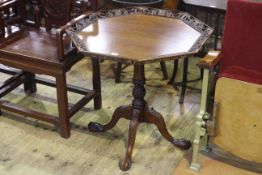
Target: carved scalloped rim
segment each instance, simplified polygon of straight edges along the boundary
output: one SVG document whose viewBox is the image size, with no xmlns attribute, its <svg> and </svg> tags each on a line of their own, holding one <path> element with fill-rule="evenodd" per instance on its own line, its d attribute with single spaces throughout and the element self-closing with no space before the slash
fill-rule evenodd
<svg viewBox="0 0 262 175">
<path fill-rule="evenodd" d="M 125 8 L 101 11 L 94 13 L 89 14 L 84 18 L 78 21 L 75 25 L 70 27 L 66 29 L 67 34 L 68 34 L 80 52 L 87 54 L 94 55 L 99 55 L 99 57 L 107 58 L 106 57 L 114 58 L 117 56 L 103 55 L 89 52 L 82 41 L 77 35 L 78 31 L 79 32 L 99 19 L 109 18 L 121 16 L 125 16 L 133 14 L 140 14 L 158 16 L 170 18 L 178 19 L 182 21 L 197 31 L 201 34 L 194 44 L 189 50 L 188 52 L 184 53 L 165 55 L 160 55 L 155 58 L 168 58 L 194 54 L 198 52 L 209 37 L 213 33 L 213 29 L 201 21 L 189 14 L 185 12 L 181 12 L 176 10 L 160 9 L 153 8 L 149 7 L 131 7 L 129 8 Z M 144 58 L 140 61 L 147 61 L 151 58 Z M 132 58 L 130 58 L 131 63 Z"/>
</svg>

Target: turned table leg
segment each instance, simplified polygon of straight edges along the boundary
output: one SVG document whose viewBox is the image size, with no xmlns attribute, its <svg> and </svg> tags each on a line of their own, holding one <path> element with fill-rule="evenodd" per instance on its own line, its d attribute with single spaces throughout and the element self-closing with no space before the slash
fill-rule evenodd
<svg viewBox="0 0 262 175">
<path fill-rule="evenodd" d="M 120 161 L 119 166 L 121 170 L 125 171 L 129 169 L 130 169 L 132 162 L 132 154 L 136 137 L 137 128 L 140 122 L 142 121 L 144 109 L 146 104 L 144 98 L 146 91 L 144 87 L 145 83 L 144 65 L 139 65 L 135 64 L 134 67 L 134 75 L 133 82 L 134 86 L 133 91 L 133 96 L 134 98 L 132 104 L 132 111 L 131 120 L 129 128 L 129 132 L 128 143 L 125 157 L 123 161 Z"/>
<path fill-rule="evenodd" d="M 135 142 L 137 130 L 139 124 L 139 120 L 141 113 L 142 112 L 138 109 L 133 109 L 132 116 L 129 128 L 128 142 L 126 150 L 125 158 L 121 161 L 119 162 L 119 166 L 122 171 L 125 171 L 131 168 L 132 162 L 132 155 Z"/>
<path fill-rule="evenodd" d="M 134 86 L 133 91 L 133 96 L 134 98 L 131 106 L 121 106 L 116 109 L 111 120 L 108 124 L 104 125 L 98 124 L 100 123 L 90 122 L 88 126 L 89 130 L 93 132 L 103 132 L 113 128 L 119 120 L 121 118 L 125 118 L 130 120 L 129 132 L 128 141 L 125 157 L 119 164 L 120 169 L 124 171 L 128 170 L 131 166 L 132 162 L 132 154 L 135 142 L 137 129 L 139 124 L 143 122 L 155 124 L 163 137 L 174 145 L 182 149 L 189 149 L 191 145 L 190 141 L 182 139 L 176 139 L 171 136 L 166 127 L 165 121 L 161 114 L 154 110 L 149 108 L 146 101 L 144 99 L 146 92 L 144 85 L 145 85 L 145 79 L 144 64 L 135 64 L 134 69 L 134 75 L 133 82 Z"/>
</svg>

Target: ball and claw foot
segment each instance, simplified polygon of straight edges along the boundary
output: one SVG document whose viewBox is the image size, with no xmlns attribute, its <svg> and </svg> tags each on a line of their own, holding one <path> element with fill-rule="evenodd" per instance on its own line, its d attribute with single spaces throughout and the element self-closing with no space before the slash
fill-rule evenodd
<svg viewBox="0 0 262 175">
<path fill-rule="evenodd" d="M 190 141 L 182 139 L 174 139 L 172 142 L 175 146 L 183 150 L 188 150 L 191 146 L 192 145 Z"/>
<path fill-rule="evenodd" d="M 95 122 L 91 122 L 88 124 L 88 128 L 90 132 L 104 132 L 105 130 L 103 126 L 103 125 L 100 124 Z"/>
<path fill-rule="evenodd" d="M 122 171 L 126 171 L 130 169 L 131 167 L 132 162 L 131 159 L 125 158 L 125 159 L 120 161 L 119 163 L 119 167 Z"/>
</svg>

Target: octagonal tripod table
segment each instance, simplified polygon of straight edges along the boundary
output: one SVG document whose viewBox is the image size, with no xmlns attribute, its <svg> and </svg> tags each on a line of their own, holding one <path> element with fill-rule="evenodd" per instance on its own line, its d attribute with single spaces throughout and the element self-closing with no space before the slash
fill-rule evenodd
<svg viewBox="0 0 262 175">
<path fill-rule="evenodd" d="M 108 124 L 104 125 L 98 123 L 90 122 L 88 126 L 90 131 L 95 132 L 104 132 L 114 127 L 120 118 L 125 118 L 130 120 L 128 143 L 125 157 L 119 164 L 121 170 L 127 170 L 131 167 L 132 159 L 131 160 L 138 125 L 143 122 L 155 124 L 163 137 L 176 146 L 182 149 L 187 149 L 192 145 L 188 140 L 173 138 L 167 129 L 162 115 L 153 109 L 148 107 L 147 103 L 144 97 L 146 93 L 145 86 L 145 79 L 144 64 L 154 62 L 178 59 L 197 53 L 201 47 L 208 38 L 212 32 L 212 29 L 193 17 L 186 13 L 145 7 L 133 7 L 131 8 L 119 9 L 115 10 L 105 11 L 85 15 L 68 24 L 66 30 L 79 51 L 96 59 L 102 58 L 134 64 L 133 93 L 134 98 L 131 105 L 118 107 L 115 111 L 111 120 Z"/>
</svg>

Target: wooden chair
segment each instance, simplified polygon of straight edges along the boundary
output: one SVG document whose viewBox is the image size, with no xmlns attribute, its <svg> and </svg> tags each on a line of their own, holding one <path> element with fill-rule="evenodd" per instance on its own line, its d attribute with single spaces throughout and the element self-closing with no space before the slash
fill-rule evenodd
<svg viewBox="0 0 262 175">
<path fill-rule="evenodd" d="M 196 130 L 195 135 L 191 168 L 195 170 L 199 170 L 200 166 L 198 162 L 198 152 L 201 145 L 207 151 L 211 151 L 208 155 L 240 167 L 262 173 L 262 116 L 262 58 L 261 54 L 262 46 L 262 32 L 262 3 L 253 1 L 243 0 L 229 0 L 228 2 L 224 33 L 221 53 L 215 52 L 210 52 L 209 55 L 202 59 L 199 64 L 204 70 L 204 74 L 200 112 L 197 117 Z M 219 71 L 215 79 L 210 77 L 215 68 L 217 68 L 219 62 Z M 214 100 L 210 100 L 213 95 L 212 90 L 215 85 Z M 216 84 L 209 82 L 214 79 Z"/>
<path fill-rule="evenodd" d="M 95 11 L 97 10 L 98 0 L 73 0 L 72 3 L 73 8 L 72 6 L 71 18 L 73 18 L 81 15 L 89 10 Z M 1 15 L 3 16 L 1 21 L 0 22 L 10 21 L 10 18 L 13 22 L 14 21 L 14 17 L 22 17 L 25 15 L 21 15 L 17 14 L 18 11 L 16 6 L 11 5 L 14 4 L 18 4 L 16 3 L 11 3 L 10 5 L 11 0 L 3 0 L 1 1 L 0 2 L 0 6 L 5 9 L 3 14 L 0 14 Z M 41 7 L 40 0 L 26 0 L 26 11 L 23 13 L 26 14 L 26 22 L 29 26 L 30 23 L 32 25 L 35 20 L 35 16 L 33 12 L 33 7 L 36 6 Z M 0 72 L 3 73 L 13 75 L 16 73 L 16 69 L 14 72 L 14 69 L 6 66 L 0 65 Z M 4 25 L 0 25 L 1 26 L 4 28 Z M 8 6 L 8 8 L 5 7 Z M 22 11 L 18 12 L 21 13 L 21 12 Z M 0 36 L 2 32 L 1 31 Z M 8 32 L 4 33 L 7 34 L 7 33 Z M 24 20 L 23 18 L 22 21 Z"/>
<path fill-rule="evenodd" d="M 97 109 L 101 108 L 101 90 L 99 68 L 99 62 L 94 59 L 92 60 L 93 70 L 93 89 L 89 90 L 82 88 L 78 88 L 74 86 L 67 86 L 66 79 L 66 73 L 77 62 L 82 59 L 82 55 L 78 53 L 64 32 L 64 28 L 63 27 L 54 31 L 50 29 L 53 27 L 63 25 L 70 19 L 69 17 L 72 7 L 72 0 L 41 0 L 41 8 L 34 5 L 34 9 L 35 23 L 28 23 L 24 22 L 23 25 L 19 25 L 16 27 L 21 29 L 17 33 L 10 31 L 8 33 L 8 37 L 2 36 L 0 46 L 0 64 L 1 64 L 22 70 L 6 81 L 0 88 L 0 98 L 7 94 L 20 85 L 24 83 L 24 87 L 26 92 L 32 93 L 36 92 L 36 83 L 44 84 L 49 86 L 56 87 L 57 91 L 57 99 L 59 116 L 57 117 L 24 108 L 6 101 L 0 100 L 0 108 L 12 112 L 55 124 L 59 127 L 61 136 L 67 139 L 70 135 L 70 128 L 69 119 L 87 103 L 93 99 L 94 99 L 94 108 Z M 67 91 L 71 91 L 80 94 L 85 96 L 70 108 L 68 105 Z M 55 82 L 48 80 L 37 78 L 34 74 L 44 74 L 55 78 Z M 46 29 L 40 27 L 41 22 L 40 17 L 41 12 L 40 9 L 42 9 L 45 17 L 45 25 Z M 19 9 L 23 9 L 24 0 L 16 0 L 17 3 L 12 5 Z M 23 19 L 25 18 L 22 13 Z M 15 32 L 15 27 L 13 28 Z"/>
</svg>

